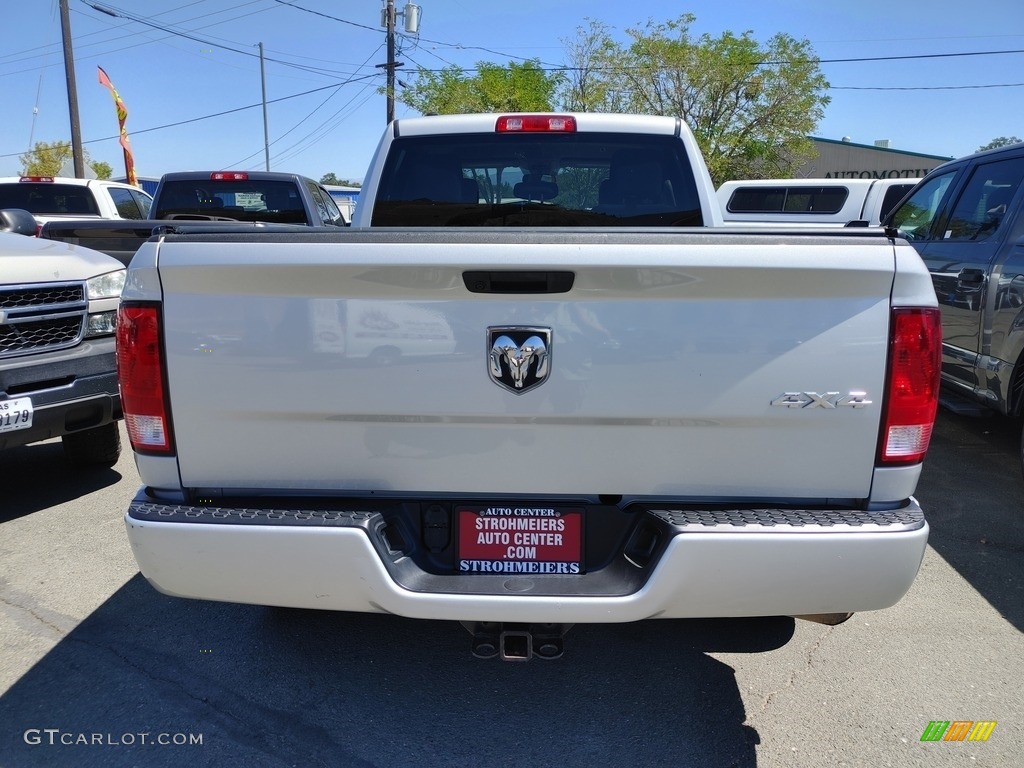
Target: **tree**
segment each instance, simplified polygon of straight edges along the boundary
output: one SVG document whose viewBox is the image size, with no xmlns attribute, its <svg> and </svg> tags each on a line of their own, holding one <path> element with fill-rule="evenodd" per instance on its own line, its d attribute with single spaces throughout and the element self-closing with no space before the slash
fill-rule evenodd
<svg viewBox="0 0 1024 768">
<path fill-rule="evenodd" d="M 689 29 L 697 17 L 685 13 L 677 19 L 627 30 L 628 45 L 617 44 L 603 24 L 590 20 L 589 27 L 578 29 L 577 40 L 568 46 L 572 75 L 559 93 L 567 108 L 584 108 L 594 111 L 624 111 L 682 117 L 694 132 L 716 184 L 735 178 L 785 177 L 816 153 L 810 138 L 830 99 L 826 94 L 828 86 L 809 42 L 779 32 L 762 47 L 748 31 L 738 36 L 731 32 L 694 38 Z"/>
<path fill-rule="evenodd" d="M 66 162 L 72 158 L 73 152 L 70 142 L 57 141 L 52 143 L 42 142 L 37 142 L 33 149 L 19 157 L 23 167 L 22 175 L 31 176 L 57 176 Z M 94 172 L 99 179 L 109 179 L 112 175 L 112 167 L 107 162 L 90 160 L 87 151 L 83 150 L 84 161 Z"/>
<path fill-rule="evenodd" d="M 339 179 L 332 171 L 323 175 L 319 180 L 321 184 L 338 186 L 361 187 L 361 182 L 343 179 Z"/>
<path fill-rule="evenodd" d="M 475 76 L 468 74 L 458 66 L 453 65 L 438 72 L 419 67 L 414 82 L 399 93 L 402 102 L 424 114 L 440 114 L 527 111 L 546 111 L 552 109 L 554 95 L 562 79 L 562 74 L 549 74 L 542 69 L 539 60 L 533 59 L 520 64 L 511 61 L 507 66 L 488 62 L 478 62 Z"/>
<path fill-rule="evenodd" d="M 1019 143 L 1023 140 L 1015 136 L 1009 137 L 999 137 L 994 139 L 987 144 L 979 147 L 976 151 L 984 151 L 1010 145 Z"/>
<path fill-rule="evenodd" d="M 624 93 L 613 79 L 609 78 L 604 64 L 617 54 L 618 48 L 610 36 L 608 27 L 600 22 L 589 19 L 590 29 L 577 28 L 577 39 L 561 40 L 566 49 L 566 58 L 571 64 L 558 89 L 557 98 L 560 108 L 570 111 L 591 112 L 621 112 L 626 110 L 623 97 Z"/>
<path fill-rule="evenodd" d="M 111 179 L 113 170 L 109 163 L 102 161 L 87 161 L 98 179 Z"/>
</svg>

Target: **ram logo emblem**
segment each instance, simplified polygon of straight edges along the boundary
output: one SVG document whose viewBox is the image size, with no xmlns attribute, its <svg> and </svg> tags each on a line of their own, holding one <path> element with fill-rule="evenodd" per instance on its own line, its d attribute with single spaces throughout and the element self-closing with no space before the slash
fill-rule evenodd
<svg viewBox="0 0 1024 768">
<path fill-rule="evenodd" d="M 530 327 L 488 327 L 488 363 L 489 375 L 495 383 L 516 394 L 522 394 L 540 385 L 548 378 L 551 361 L 552 333 L 550 328 Z"/>
</svg>

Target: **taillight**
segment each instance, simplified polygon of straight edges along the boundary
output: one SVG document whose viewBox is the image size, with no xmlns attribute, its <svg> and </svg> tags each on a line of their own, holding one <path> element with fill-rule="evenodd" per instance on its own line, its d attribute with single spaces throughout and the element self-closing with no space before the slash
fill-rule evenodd
<svg viewBox="0 0 1024 768">
<path fill-rule="evenodd" d="M 505 115 L 497 118 L 495 132 L 575 132 L 577 127 L 575 118 L 567 115 Z"/>
<path fill-rule="evenodd" d="M 938 403 L 940 380 L 941 350 L 941 323 L 939 310 L 935 308 L 894 308 L 892 312 L 891 332 L 882 433 L 880 439 L 879 460 L 887 464 L 908 464 L 922 461 L 928 449 Z"/>
<path fill-rule="evenodd" d="M 240 172 L 224 171 L 222 172 L 212 172 L 210 175 L 210 181 L 233 181 L 231 180 L 243 181 L 248 180 L 249 177 L 247 172 Z"/>
<path fill-rule="evenodd" d="M 50 183 L 54 182 L 54 177 L 46 176 L 21 176 L 18 182 L 27 183 Z"/>
<path fill-rule="evenodd" d="M 165 396 L 166 391 L 161 344 L 159 311 L 157 305 L 140 305 L 130 304 L 121 306 L 118 311 L 116 338 L 117 367 L 125 422 L 133 450 L 142 453 L 169 454 L 173 452 L 168 411 Z"/>
</svg>

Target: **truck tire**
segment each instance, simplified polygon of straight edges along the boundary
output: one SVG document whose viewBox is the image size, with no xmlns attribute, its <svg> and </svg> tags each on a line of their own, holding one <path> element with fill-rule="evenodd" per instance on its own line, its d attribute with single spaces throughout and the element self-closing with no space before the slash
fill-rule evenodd
<svg viewBox="0 0 1024 768">
<path fill-rule="evenodd" d="M 87 430 L 67 434 L 62 437 L 62 441 L 65 455 L 69 462 L 77 467 L 102 466 L 111 466 L 117 462 L 121 449 L 119 425 L 116 421 L 106 425 Z"/>
</svg>

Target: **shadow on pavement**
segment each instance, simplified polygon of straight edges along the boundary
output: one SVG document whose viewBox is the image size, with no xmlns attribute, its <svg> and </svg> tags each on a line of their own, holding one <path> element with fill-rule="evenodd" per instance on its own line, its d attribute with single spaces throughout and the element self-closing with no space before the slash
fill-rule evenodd
<svg viewBox="0 0 1024 768">
<path fill-rule="evenodd" d="M 940 409 L 930 449 L 916 494 L 923 507 L 931 529 L 929 544 L 998 611 L 1020 631 L 1024 631 L 1024 481 L 1018 452 L 1021 432 L 1021 422 L 1000 417 L 970 418 Z"/>
<path fill-rule="evenodd" d="M 76 468 L 65 459 L 62 444 L 58 439 L 0 451 L 0 476 L 16 478 L 16 482 L 4 482 L 3 498 L 0 504 L 0 523 L 5 522 L 76 499 L 103 488 L 117 484 L 123 476 L 113 468 Z"/>
<path fill-rule="evenodd" d="M 0 764 L 24 766 L 216 765 L 304 766 L 713 765 L 723 768 L 755 767 L 758 733 L 748 726 L 733 668 L 708 656 L 707 651 L 762 652 L 785 646 L 795 632 L 793 619 L 650 621 L 626 625 L 578 626 L 569 633 L 562 660 L 509 663 L 472 659 L 469 634 L 457 623 L 416 621 L 387 616 L 273 609 L 180 600 L 159 595 L 138 575 L 123 587 L 0 697 Z M 202 745 L 154 743 L 162 733 L 172 740 L 202 738 Z"/>
<path fill-rule="evenodd" d="M 0 505 L 0 523 L 15 519 L 77 499 L 100 489 L 120 482 L 121 474 L 111 467 L 79 468 L 71 465 L 65 457 L 60 440 L 47 440 L 0 452 L 0 475 L 9 478 L 17 478 L 15 482 L 4 481 L 3 499 Z"/>
</svg>

